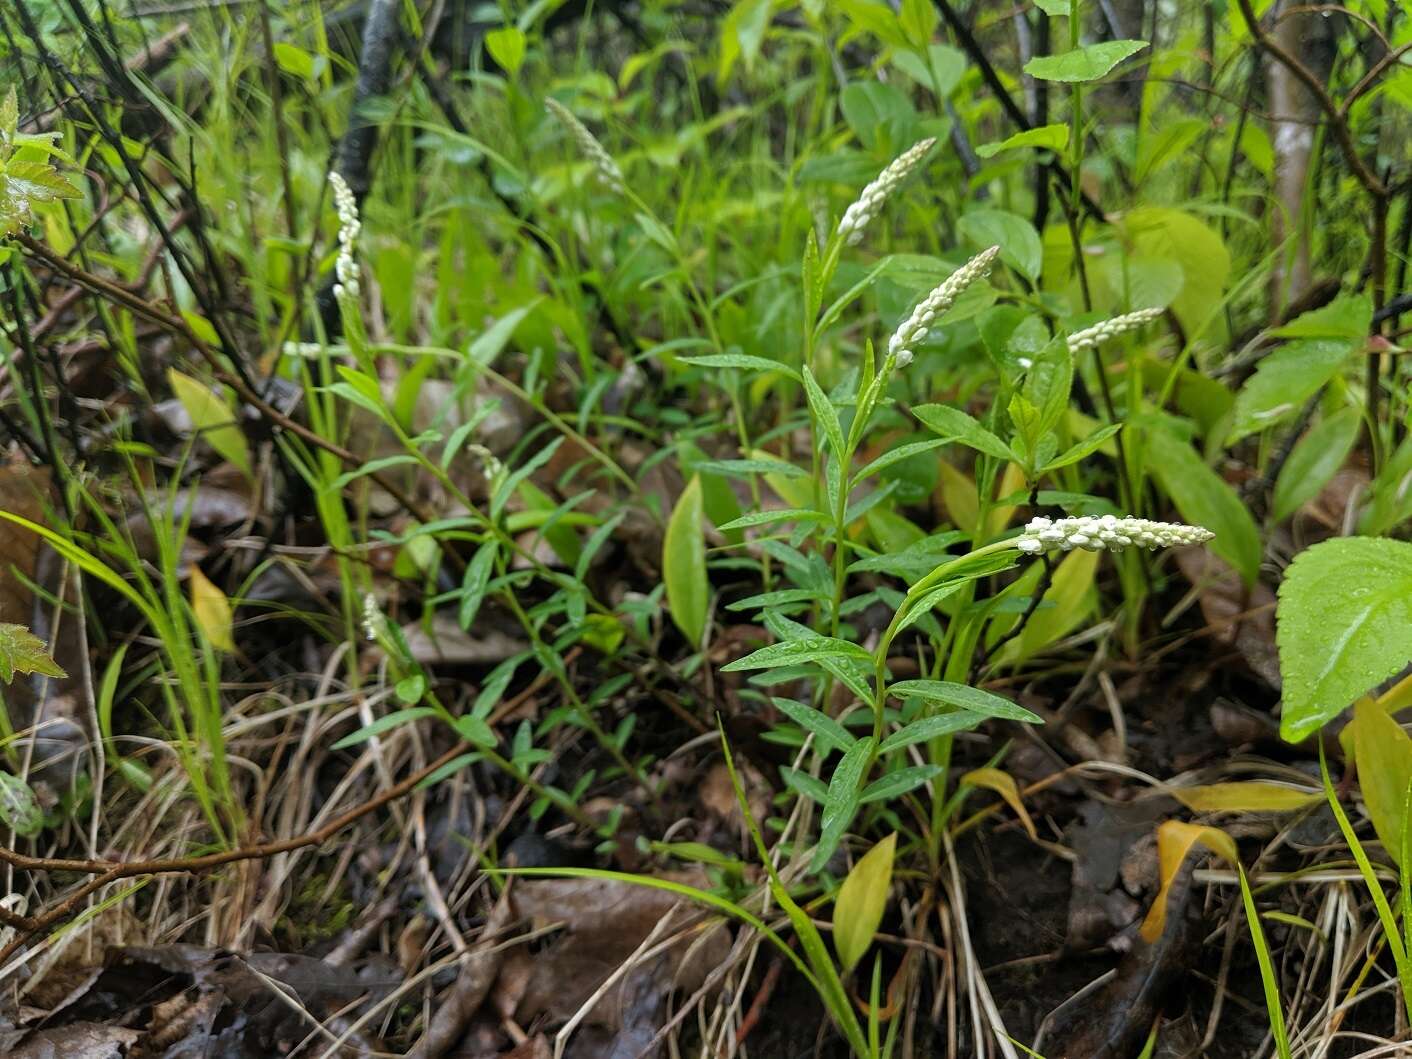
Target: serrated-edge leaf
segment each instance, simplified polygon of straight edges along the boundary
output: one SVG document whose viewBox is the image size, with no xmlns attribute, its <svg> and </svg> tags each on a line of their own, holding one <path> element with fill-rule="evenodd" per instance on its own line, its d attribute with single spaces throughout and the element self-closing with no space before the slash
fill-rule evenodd
<svg viewBox="0 0 1412 1059">
<path fill-rule="evenodd" d="M 1298 554 L 1284 573 L 1276 614 L 1276 637 L 1284 686 L 1281 733 L 1286 740 L 1298 741 L 1316 730 L 1385 678 L 1399 671 L 1412 657 L 1412 543 L 1379 538 L 1351 537 L 1323 541 Z"/>
<path fill-rule="evenodd" d="M 51 657 L 44 642 L 23 625 L 0 622 L 0 682 L 9 683 L 16 674 L 33 674 L 62 679 L 68 675 Z"/>
</svg>

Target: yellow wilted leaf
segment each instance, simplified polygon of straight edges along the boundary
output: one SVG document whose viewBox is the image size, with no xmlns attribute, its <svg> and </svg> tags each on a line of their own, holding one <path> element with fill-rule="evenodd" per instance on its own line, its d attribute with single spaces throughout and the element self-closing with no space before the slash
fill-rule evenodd
<svg viewBox="0 0 1412 1059">
<path fill-rule="evenodd" d="M 998 491 L 998 497 L 1006 497 L 1022 491 L 1026 485 L 1025 471 L 1017 464 L 1011 461 L 1006 467 Z M 990 513 L 985 535 L 987 538 L 995 536 L 1006 528 L 1016 509 L 1014 505 L 993 508 Z"/>
<path fill-rule="evenodd" d="M 948 516 L 957 528 L 968 533 L 974 532 L 979 520 L 979 503 L 977 489 L 972 479 L 946 460 L 940 460 L 937 464 L 941 480 L 940 488 Z"/>
<path fill-rule="evenodd" d="M 1240 811 L 1245 812 L 1284 812 L 1298 810 L 1323 799 L 1322 792 L 1305 790 L 1274 783 L 1253 781 L 1249 782 L 1229 782 L 1170 789 L 1170 794 L 1188 808 L 1197 812 Z"/>
<path fill-rule="evenodd" d="M 1365 696 L 1353 704 L 1354 719 L 1348 727 L 1352 731 L 1359 785 L 1375 830 L 1385 849 L 1396 861 L 1401 862 L 1403 830 L 1408 787 L 1412 780 L 1412 739 L 1384 709 Z"/>
<path fill-rule="evenodd" d="M 762 476 L 773 491 L 791 507 L 802 509 L 809 509 L 815 507 L 814 485 L 805 478 L 788 477 L 779 474 L 767 473 Z M 765 450 L 751 450 L 748 455 L 752 459 L 777 461 L 779 457 L 775 454 Z"/>
<path fill-rule="evenodd" d="M 237 425 L 233 413 L 220 396 L 200 382 L 173 369 L 169 369 L 168 378 L 173 391 L 187 413 L 196 431 L 222 457 L 237 467 L 248 478 L 253 477 L 252 467 L 245 437 Z"/>
<path fill-rule="evenodd" d="M 1043 602 L 1053 605 L 1036 610 L 1019 636 L 1005 645 L 997 656 L 997 661 L 1008 664 L 1022 661 L 1073 631 L 1080 625 L 1096 604 L 1095 574 L 1099 556 L 1097 552 L 1077 550 L 1065 556 L 1056 569 L 1049 589 L 1045 594 Z"/>
<path fill-rule="evenodd" d="M 997 794 L 1014 810 L 1032 839 L 1038 839 L 1036 828 L 1022 802 L 1018 788 L 1013 778 L 1006 772 L 993 768 L 982 768 L 966 773 L 961 780 L 962 784 L 988 789 Z"/>
<path fill-rule="evenodd" d="M 192 566 L 190 578 L 190 590 L 191 606 L 200 629 L 212 646 L 224 651 L 233 651 L 235 647 L 232 635 L 232 610 L 227 596 L 204 575 L 198 567 Z"/>
<path fill-rule="evenodd" d="M 1165 924 L 1167 900 L 1171 885 L 1192 847 L 1199 842 L 1239 867 L 1238 851 L 1233 839 L 1221 829 L 1168 819 L 1157 830 L 1160 884 L 1159 890 L 1140 929 L 1141 936 L 1149 943 L 1155 942 L 1162 934 Z"/>
<path fill-rule="evenodd" d="M 840 888 L 836 902 L 833 923 L 834 944 L 839 956 L 842 973 L 846 975 L 865 954 L 882 919 L 890 889 L 897 833 L 893 833 L 877 844 L 855 864 Z"/>
</svg>

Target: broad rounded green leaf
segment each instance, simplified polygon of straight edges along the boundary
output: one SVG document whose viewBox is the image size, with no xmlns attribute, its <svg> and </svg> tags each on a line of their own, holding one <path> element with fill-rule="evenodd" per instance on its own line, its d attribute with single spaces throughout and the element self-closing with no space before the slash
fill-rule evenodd
<svg viewBox="0 0 1412 1059">
<path fill-rule="evenodd" d="M 1281 733 L 1286 740 L 1298 741 L 1311 734 L 1383 680 L 1400 671 L 1412 657 L 1412 543 L 1378 538 L 1352 537 L 1324 541 L 1300 553 L 1289 566 L 1279 590 L 1277 637 L 1284 692 Z"/>
<path fill-rule="evenodd" d="M 965 70 L 966 63 L 965 54 L 948 44 L 934 43 L 929 46 L 926 62 L 917 52 L 897 50 L 892 57 L 893 64 L 927 91 L 944 99 L 957 87 Z"/>
<path fill-rule="evenodd" d="M 487 49 L 497 64 L 512 76 L 517 73 L 523 62 L 526 50 L 526 38 L 524 32 L 514 26 L 503 26 L 487 33 L 484 38 Z"/>
<path fill-rule="evenodd" d="M 669 520 L 664 539 L 662 564 L 669 610 L 675 623 L 692 646 L 699 647 L 705 631 L 709 601 L 709 586 L 706 570 L 702 492 L 699 476 L 693 476 L 678 500 Z"/>
<path fill-rule="evenodd" d="M 1147 41 L 1129 40 L 1117 40 L 1092 44 L 1061 54 L 1034 58 L 1024 66 L 1025 73 L 1042 80 L 1076 83 L 1094 81 L 1104 76 L 1125 59 L 1148 46 Z"/>
<path fill-rule="evenodd" d="M 1216 535 L 1207 547 L 1233 565 L 1247 583 L 1254 583 L 1263 552 L 1259 530 L 1246 506 L 1227 483 L 1201 459 L 1189 443 L 1162 429 L 1152 429 L 1145 433 L 1148 467 L 1186 522 L 1204 527 Z"/>
<path fill-rule="evenodd" d="M 1292 342 L 1265 357 L 1237 396 L 1235 407 L 1235 421 L 1227 437 L 1227 445 L 1251 434 L 1256 433 L 1297 414 L 1306 401 L 1322 387 L 1348 361 L 1354 345 L 1346 339 L 1312 339 Z"/>
<path fill-rule="evenodd" d="M 1224 330 L 1224 318 L 1220 311 L 1226 282 L 1231 270 L 1230 254 L 1219 232 L 1199 216 L 1176 208 L 1143 206 L 1127 211 L 1118 223 L 1131 248 L 1128 254 L 1141 258 L 1174 261 L 1180 266 L 1182 277 L 1180 292 L 1169 303 L 1190 340 L 1199 337 L 1208 326 L 1218 333 Z"/>
<path fill-rule="evenodd" d="M 846 975 L 855 967 L 870 945 L 884 913 L 890 888 L 897 836 L 894 832 L 878 843 L 857 862 L 841 886 L 836 900 L 833 921 L 833 937 L 842 973 Z"/>
<path fill-rule="evenodd" d="M 43 828 L 43 813 L 31 788 L 22 779 L 0 770 L 0 822 L 22 837 L 33 837 Z"/>
<path fill-rule="evenodd" d="M 1273 495 L 1272 514 L 1275 521 L 1282 521 L 1290 516 L 1303 504 L 1317 496 L 1343 465 L 1361 432 L 1362 417 L 1357 407 L 1347 406 L 1322 419 L 1296 444 L 1279 476 Z"/>
<path fill-rule="evenodd" d="M 1402 859 L 1402 839 L 1407 807 L 1408 786 L 1412 781 L 1412 740 L 1399 724 L 1379 705 L 1365 698 L 1355 703 L 1352 725 L 1354 751 L 1360 789 L 1375 831 L 1389 855 L 1400 864 Z"/>
<path fill-rule="evenodd" d="M 997 245 L 1001 246 L 1001 259 L 1033 282 L 1039 278 L 1043 262 L 1043 246 L 1039 235 L 1028 219 L 1007 211 L 989 208 L 971 209 L 959 219 L 958 231 L 975 246 L 982 249 Z"/>
<path fill-rule="evenodd" d="M 1069 143 L 1070 127 L 1066 124 L 1050 124 L 1019 132 L 1002 141 L 979 145 L 976 149 L 977 155 L 983 158 L 990 158 L 1003 151 L 1024 148 L 1035 148 L 1059 152 L 1064 150 Z"/>
</svg>

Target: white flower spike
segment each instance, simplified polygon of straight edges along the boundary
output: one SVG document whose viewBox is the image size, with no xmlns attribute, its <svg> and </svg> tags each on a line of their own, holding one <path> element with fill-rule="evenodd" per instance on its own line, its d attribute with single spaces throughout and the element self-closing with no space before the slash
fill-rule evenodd
<svg viewBox="0 0 1412 1059">
<path fill-rule="evenodd" d="M 905 367 L 912 361 L 915 348 L 926 336 L 933 321 L 945 313 L 967 287 L 978 279 L 988 274 L 1000 250 L 1000 246 L 992 246 L 974 257 L 929 293 L 915 308 L 889 340 L 888 354 L 895 359 L 897 367 Z"/>
<path fill-rule="evenodd" d="M 935 138 L 926 138 L 915 144 L 889 164 L 878 177 L 866 186 L 857 199 L 845 212 L 836 233 L 850 245 L 855 245 L 860 242 L 865 228 L 877 215 L 886 201 L 920 163 L 923 158 L 935 143 Z"/>
<path fill-rule="evenodd" d="M 613 158 L 587 127 L 567 108 L 553 98 L 546 98 L 545 106 L 565 127 L 575 142 L 579 150 L 593 165 L 600 181 L 611 191 L 622 195 L 625 188 L 623 173 Z"/>
<path fill-rule="evenodd" d="M 1071 551 L 1077 548 L 1091 551 L 1118 550 L 1127 547 L 1143 547 L 1155 549 L 1204 543 L 1214 538 L 1214 533 L 1202 527 L 1110 515 L 1062 518 L 1057 520 L 1044 517 L 1033 518 L 1015 541 L 1015 547 L 1027 554 L 1039 554 L 1056 551 Z"/>
<path fill-rule="evenodd" d="M 336 262 L 336 283 L 334 289 L 335 297 L 347 296 L 356 300 L 360 290 L 360 271 L 355 256 L 356 241 L 361 230 L 361 222 L 355 197 L 342 175 L 336 171 L 330 171 L 328 180 L 331 187 L 340 225 L 337 237 L 339 245 L 339 251 Z"/>
<path fill-rule="evenodd" d="M 1075 353 L 1092 348 L 1119 335 L 1139 328 L 1162 315 L 1165 310 L 1158 308 L 1149 308 L 1139 310 L 1104 321 L 1069 336 L 1067 341 L 1069 352 Z"/>
</svg>

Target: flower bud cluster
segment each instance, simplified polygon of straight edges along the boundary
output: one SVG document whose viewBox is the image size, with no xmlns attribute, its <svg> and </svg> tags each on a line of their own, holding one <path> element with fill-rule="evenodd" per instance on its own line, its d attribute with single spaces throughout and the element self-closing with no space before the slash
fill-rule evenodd
<svg viewBox="0 0 1412 1059">
<path fill-rule="evenodd" d="M 345 296 L 356 299 L 360 291 L 360 271 L 355 256 L 356 241 L 361 230 L 361 224 L 356 199 L 344 178 L 336 171 L 330 171 L 329 178 L 340 226 L 338 233 L 339 250 L 335 269 L 337 281 L 334 288 L 335 296 L 341 298 Z"/>
<path fill-rule="evenodd" d="M 988 274 L 1000 250 L 999 246 L 993 246 L 977 255 L 960 268 L 927 295 L 915 308 L 890 339 L 888 349 L 889 356 L 893 357 L 898 367 L 905 367 L 913 359 L 915 348 L 926 336 L 933 321 L 946 312 L 971 283 Z"/>
<path fill-rule="evenodd" d="M 1212 532 L 1202 527 L 1155 521 L 1140 518 L 1106 515 L 1063 518 L 1056 520 L 1037 516 L 1027 524 L 1024 531 L 1016 540 L 1016 547 L 1029 555 L 1061 550 L 1066 552 L 1079 548 L 1090 551 L 1115 550 L 1133 546 L 1155 549 L 1204 543 L 1215 537 Z"/>
<path fill-rule="evenodd" d="M 839 223 L 837 234 L 850 245 L 856 245 L 861 239 L 865 228 L 877 215 L 886 201 L 920 163 L 926 154 L 935 143 L 935 138 L 927 138 L 915 144 L 889 164 L 878 177 L 866 186 L 855 202 L 848 207 Z"/>
<path fill-rule="evenodd" d="M 545 107 L 563 124 L 580 151 L 593 165 L 601 182 L 610 190 L 619 194 L 623 193 L 625 188 L 623 173 L 612 157 L 586 126 L 569 110 L 553 98 L 546 98 Z"/>
<path fill-rule="evenodd" d="M 1158 308 L 1146 308 L 1100 322 L 1086 329 L 1070 335 L 1067 341 L 1069 352 L 1074 353 L 1095 347 L 1123 333 L 1140 328 L 1147 323 L 1161 316 L 1165 310 Z"/>
</svg>

